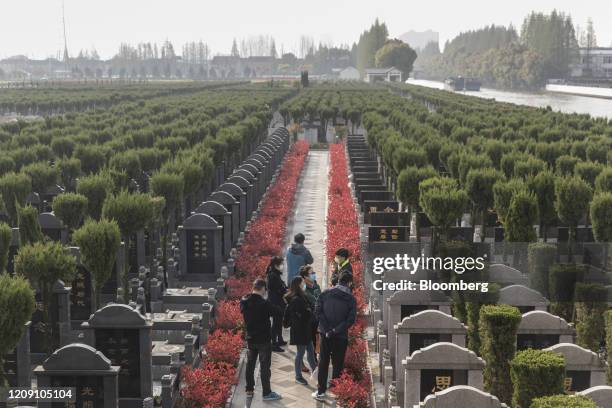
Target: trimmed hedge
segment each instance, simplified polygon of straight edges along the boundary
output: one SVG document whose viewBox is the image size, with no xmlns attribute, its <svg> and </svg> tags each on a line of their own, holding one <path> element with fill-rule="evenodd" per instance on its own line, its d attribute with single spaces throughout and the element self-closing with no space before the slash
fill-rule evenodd
<svg viewBox="0 0 612 408">
<path fill-rule="evenodd" d="M 549 296 L 551 303 L 551 313 L 564 317 L 568 322 L 572 321 L 574 294 L 576 283 L 584 281 L 584 275 L 585 269 L 583 265 L 569 264 L 553 264 L 549 270 Z"/>
<path fill-rule="evenodd" d="M 516 332 L 521 320 L 521 314 L 518 308 L 507 305 L 485 305 L 480 308 L 479 325 L 480 343 L 480 354 L 487 363 L 483 372 L 485 389 L 505 403 L 509 403 L 512 396 L 512 384 L 510 380 L 510 368 L 509 363 L 513 358 L 516 352 Z"/>
<path fill-rule="evenodd" d="M 612 385 L 612 352 L 610 352 L 612 348 L 612 310 L 608 310 L 605 315 L 606 329 L 606 343 L 608 350 L 608 362 L 607 383 Z"/>
<path fill-rule="evenodd" d="M 534 399 L 530 407 L 531 408 L 598 408 L 594 401 L 587 397 L 575 395 L 554 395 L 556 396 L 543 397 Z"/>
<path fill-rule="evenodd" d="M 530 287 L 540 292 L 543 296 L 548 297 L 549 289 L 549 266 L 553 264 L 556 257 L 556 246 L 551 244 L 543 243 L 531 243 L 528 247 L 528 257 L 529 273 Z"/>
<path fill-rule="evenodd" d="M 563 394 L 564 390 L 565 366 L 565 360 L 562 355 L 554 352 L 541 350 L 527 349 L 517 353 L 515 357 L 510 364 L 510 374 L 513 387 L 512 406 L 516 408 L 525 408 L 530 407 L 533 399 L 539 397 Z"/>
<path fill-rule="evenodd" d="M 605 328 L 604 315 L 607 309 L 607 289 L 603 285 L 582 283 L 576 283 L 575 294 L 575 314 L 577 337 L 577 344 L 592 351 L 598 352 L 601 341 L 605 335 Z"/>
</svg>

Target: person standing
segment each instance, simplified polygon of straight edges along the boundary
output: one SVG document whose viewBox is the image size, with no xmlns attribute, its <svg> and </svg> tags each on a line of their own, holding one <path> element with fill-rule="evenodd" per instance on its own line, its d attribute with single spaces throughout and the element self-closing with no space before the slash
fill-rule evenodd
<svg viewBox="0 0 612 408">
<path fill-rule="evenodd" d="M 313 263 L 313 258 L 309 250 L 304 245 L 305 237 L 303 233 L 299 233 L 294 236 L 294 243 L 288 248 L 287 248 L 285 256 L 287 264 L 287 283 L 290 284 L 295 276 L 297 276 L 300 268 L 305 265 L 309 265 Z"/>
<path fill-rule="evenodd" d="M 282 272 L 283 258 L 277 256 L 273 256 L 267 268 L 266 273 L 268 292 L 268 299 L 271 303 L 279 308 L 284 312 L 286 304 L 284 300 L 284 296 L 288 290 L 282 278 Z M 285 352 L 281 347 L 287 344 L 283 339 L 282 326 L 282 314 L 272 318 L 271 336 L 272 344 L 272 351 L 279 352 Z"/>
<path fill-rule="evenodd" d="M 290 339 L 289 344 L 296 346 L 297 350 L 295 358 L 295 381 L 300 384 L 305 385 L 309 384 L 303 377 L 302 373 L 303 357 L 306 352 L 308 362 L 312 370 L 315 371 L 317 364 L 315 359 L 313 342 L 312 341 L 312 319 L 313 311 L 305 294 L 306 284 L 301 276 L 295 276 L 291 283 L 289 290 L 285 296 L 287 306 L 284 316 L 284 326 L 290 328 Z"/>
<path fill-rule="evenodd" d="M 339 277 L 343 272 L 349 272 L 352 276 L 353 272 L 352 265 L 349 260 L 350 254 L 347 248 L 341 248 L 336 251 L 334 261 L 335 265 L 331 280 L 332 286 L 337 285 Z"/>
<path fill-rule="evenodd" d="M 348 344 L 348 330 L 356 321 L 356 301 L 351 289 L 353 282 L 353 276 L 347 270 L 339 276 L 337 285 L 323 292 L 318 299 L 315 313 L 319 322 L 318 330 L 321 336 L 320 355 L 318 369 L 318 389 L 311 395 L 318 400 L 322 400 L 326 397 L 329 364 L 331 360 L 333 366 L 332 379 L 340 377 L 344 364 L 345 355 Z"/>
<path fill-rule="evenodd" d="M 305 294 L 312 310 L 315 311 L 317 300 L 321 293 L 321 289 L 316 280 L 316 274 L 311 264 L 300 267 L 299 274 L 306 284 Z M 312 329 L 311 327 L 313 345 L 315 350 L 315 358 L 317 351 L 317 333 L 318 321 L 315 315 L 313 313 L 312 324 Z"/>
<path fill-rule="evenodd" d="M 255 384 L 254 373 L 257 360 L 259 358 L 263 400 L 270 401 L 281 399 L 281 395 L 271 390 L 270 380 L 271 378 L 271 355 L 272 351 L 270 318 L 277 316 L 282 316 L 282 310 L 265 299 L 267 286 L 263 279 L 258 279 L 254 281 L 252 288 L 252 293 L 245 295 L 240 302 L 240 310 L 245 322 L 245 327 L 247 346 L 247 362 L 245 371 L 246 381 L 246 391 L 247 397 L 253 398 Z"/>
</svg>

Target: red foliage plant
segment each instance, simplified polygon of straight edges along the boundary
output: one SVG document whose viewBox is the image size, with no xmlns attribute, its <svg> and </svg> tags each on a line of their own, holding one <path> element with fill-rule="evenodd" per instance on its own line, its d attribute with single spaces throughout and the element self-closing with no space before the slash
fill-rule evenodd
<svg viewBox="0 0 612 408">
<path fill-rule="evenodd" d="M 235 332 L 242 329 L 244 326 L 244 321 L 240 311 L 239 300 L 224 300 L 219 302 L 215 310 L 215 328 L 225 330 L 229 330 Z"/>
<path fill-rule="evenodd" d="M 205 361 L 201 367 L 193 370 L 186 367 L 182 368 L 182 376 L 181 395 L 187 406 L 194 408 L 215 408 L 224 407 L 227 400 L 230 394 L 232 386 L 237 383 L 237 370 L 232 364 L 220 362 Z"/>
<path fill-rule="evenodd" d="M 205 347 L 206 353 L 205 357 L 206 361 L 221 362 L 232 364 L 235 367 L 238 363 L 241 350 L 243 346 L 242 332 L 231 333 L 231 331 L 215 330 L 209 337 Z"/>
<path fill-rule="evenodd" d="M 363 336 L 367 324 L 364 318 L 367 305 L 364 294 L 363 279 L 363 263 L 361 257 L 361 250 L 357 212 L 354 206 L 348 182 L 348 173 L 347 160 L 343 144 L 330 145 L 330 160 L 331 166 L 329 176 L 326 249 L 328 262 L 332 261 L 338 248 L 342 247 L 348 249 L 351 255 L 351 261 L 355 286 L 353 293 L 357 303 L 358 317 L 356 322 L 349 331 L 349 345 L 345 359 L 345 368 L 341 377 L 333 381 L 333 391 L 337 396 L 336 401 L 338 406 L 348 408 L 366 408 L 369 404 L 369 396 L 371 388 L 367 357 L 367 343 Z"/>
</svg>

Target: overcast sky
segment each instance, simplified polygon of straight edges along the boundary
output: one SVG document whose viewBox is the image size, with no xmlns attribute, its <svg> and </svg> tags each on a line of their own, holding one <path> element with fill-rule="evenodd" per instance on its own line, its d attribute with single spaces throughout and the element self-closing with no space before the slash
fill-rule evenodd
<svg viewBox="0 0 612 408">
<path fill-rule="evenodd" d="M 391 36 L 397 36 L 411 29 L 419 31 L 429 29 L 440 32 L 441 43 L 465 30 L 478 28 L 491 23 L 505 25 L 512 23 L 519 29 L 525 15 L 534 9 L 547 12 L 554 8 L 570 13 L 575 23 L 584 26 L 588 17 L 592 17 L 600 46 L 610 46 L 612 42 L 612 6 L 609 1 L 539 0 L 322 0 L 65 0 L 68 46 L 71 55 L 76 55 L 80 49 L 96 48 L 103 59 L 116 54 L 120 42 L 136 43 L 142 41 L 160 42 L 168 38 L 179 52 L 184 42 L 201 39 L 209 44 L 214 54 L 228 54 L 233 40 L 260 34 L 274 36 L 279 52 L 282 44 L 285 52 L 296 51 L 300 35 L 306 34 L 318 41 L 337 44 L 352 43 L 378 17 L 388 25 Z M 0 0 L 0 58 L 21 54 L 36 58 L 55 56 L 63 46 L 61 19 L 61 0 Z"/>
</svg>

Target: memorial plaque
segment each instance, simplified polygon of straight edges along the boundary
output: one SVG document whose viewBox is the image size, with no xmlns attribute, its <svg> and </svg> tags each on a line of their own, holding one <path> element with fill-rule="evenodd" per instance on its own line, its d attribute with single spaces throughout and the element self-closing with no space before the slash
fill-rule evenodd
<svg viewBox="0 0 612 408">
<path fill-rule="evenodd" d="M 52 295 L 48 313 L 49 313 L 50 322 L 45 322 L 44 310 L 42 301 L 42 297 L 40 293 L 35 294 L 36 307 L 31 319 L 30 334 L 30 349 L 31 353 L 46 354 L 49 349 L 54 349 L 58 347 L 60 343 L 58 322 L 59 320 L 59 308 L 57 304 L 56 295 Z M 45 346 L 48 339 L 47 334 L 50 333 L 51 345 Z"/>
<path fill-rule="evenodd" d="M 424 348 L 441 341 L 449 341 L 451 336 L 444 336 L 449 338 L 449 340 L 445 339 L 443 340 L 441 339 L 442 335 L 441 334 L 433 333 L 424 334 L 420 333 L 411 333 L 410 336 L 410 341 L 409 356 L 415 351 Z"/>
<path fill-rule="evenodd" d="M 559 335 L 551 334 L 517 334 L 517 350 L 524 350 L 529 348 L 534 349 L 542 349 L 550 347 L 559 343 Z"/>
<path fill-rule="evenodd" d="M 213 251 L 212 242 L 212 234 L 202 231 L 186 231 L 187 243 L 187 265 L 189 273 L 214 273 L 214 261 L 211 255 Z"/>
<path fill-rule="evenodd" d="M 119 398 L 137 398 L 141 397 L 140 374 L 140 350 L 139 329 L 111 328 L 96 328 L 95 335 L 96 349 L 103 353 L 111 362 L 115 366 L 120 366 L 119 377 Z"/>
<path fill-rule="evenodd" d="M 391 241 L 404 242 L 409 241 L 410 235 L 410 227 L 394 226 L 389 226 L 381 227 L 377 226 L 368 228 L 369 238 L 369 242 L 386 241 Z"/>
<path fill-rule="evenodd" d="M 71 320 L 78 320 L 83 321 L 89 319 L 92 312 L 92 291 L 91 278 L 90 274 L 84 266 L 78 264 L 77 268 L 77 272 L 71 286 Z"/>
<path fill-rule="evenodd" d="M 565 376 L 565 394 L 573 394 L 577 392 L 583 391 L 590 388 L 591 371 L 583 370 L 567 370 Z"/>
<path fill-rule="evenodd" d="M 401 309 L 400 322 L 406 317 L 408 317 L 414 314 L 428 309 L 428 305 L 401 305 Z"/>
<path fill-rule="evenodd" d="M 101 376 L 50 376 L 51 387 L 62 388 L 76 388 L 76 402 L 55 402 L 51 403 L 51 408 L 104 408 L 104 378 Z"/>
<path fill-rule="evenodd" d="M 455 385 L 461 385 L 455 383 L 453 380 L 453 370 L 435 369 L 423 369 L 421 372 L 421 384 L 420 397 L 423 401 L 427 395 L 442 391 Z"/>
</svg>

